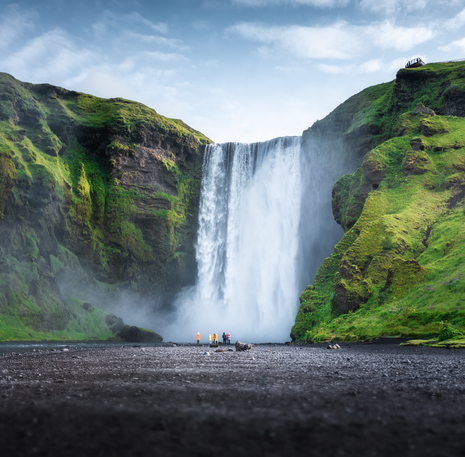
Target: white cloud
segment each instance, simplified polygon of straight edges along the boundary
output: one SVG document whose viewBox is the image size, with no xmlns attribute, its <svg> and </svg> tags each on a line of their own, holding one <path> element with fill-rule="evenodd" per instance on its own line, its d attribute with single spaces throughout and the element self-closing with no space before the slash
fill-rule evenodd
<svg viewBox="0 0 465 457">
<path fill-rule="evenodd" d="M 79 87 L 80 91 L 104 98 L 115 98 L 119 97 L 132 99 L 135 94 L 130 83 L 123 77 L 114 74 L 116 73 L 108 68 L 94 68 L 79 75 L 75 78 L 73 78 L 68 81 L 69 87 Z"/>
<path fill-rule="evenodd" d="M 301 74 L 307 70 L 304 67 L 296 65 L 289 65 L 283 66 L 277 65 L 276 67 L 275 65 L 275 70 L 284 74 L 288 75 L 292 75 Z"/>
<path fill-rule="evenodd" d="M 126 31 L 125 34 L 128 38 L 133 39 L 140 41 L 144 43 L 153 44 L 164 46 L 181 50 L 188 50 L 189 48 L 188 46 L 184 45 L 182 41 L 178 39 L 167 38 L 155 35 L 147 35 L 130 31 Z"/>
<path fill-rule="evenodd" d="M 168 33 L 168 25 L 165 23 L 153 23 L 152 21 L 148 20 L 138 13 L 134 12 L 126 16 L 123 16 L 123 20 L 127 18 L 136 23 L 141 23 L 147 26 L 154 31 L 160 33 L 164 34 Z"/>
<path fill-rule="evenodd" d="M 254 23 L 239 23 L 229 28 L 228 32 L 237 34 L 247 39 L 275 46 L 298 57 L 317 59 L 323 58 L 340 59 L 349 59 L 362 49 L 362 43 L 359 38 L 348 30 L 348 24 L 344 22 L 339 22 L 330 26 L 318 27 L 286 26 L 288 27 L 270 26 Z"/>
<path fill-rule="evenodd" d="M 444 23 L 444 27 L 449 30 L 456 30 L 463 26 L 465 23 L 465 9 L 464 9 L 458 13 L 455 17 L 449 20 Z"/>
<path fill-rule="evenodd" d="M 386 14 L 399 12 L 400 10 L 404 9 L 408 11 L 420 10 L 425 9 L 428 4 L 431 0 L 360 0 L 359 3 L 360 8 L 372 11 L 373 12 L 380 12 Z"/>
<path fill-rule="evenodd" d="M 295 6 L 313 6 L 322 8 L 326 7 L 331 8 L 339 6 L 344 6 L 348 4 L 351 0 L 232 0 L 233 3 L 251 7 L 261 7 L 281 5 L 285 4 L 289 4 Z"/>
<path fill-rule="evenodd" d="M 462 0 L 353 0 L 361 9 L 383 14 L 393 14 L 415 12 L 426 10 L 439 6 L 444 9 L 454 7 L 463 3 Z"/>
<path fill-rule="evenodd" d="M 255 8 L 262 7 L 268 7 L 286 5 L 290 5 L 296 7 L 301 6 L 305 6 L 321 8 L 330 8 L 345 7 L 352 3 L 358 6 L 360 9 L 383 14 L 390 14 L 404 12 L 413 12 L 425 10 L 430 7 L 440 5 L 447 8 L 460 5 L 462 0 L 229 0 L 234 4 Z"/>
<path fill-rule="evenodd" d="M 269 46 L 279 50 L 284 51 L 300 58 L 317 59 L 333 59 L 344 60 L 356 58 L 368 52 L 373 48 L 386 49 L 394 49 L 398 51 L 408 50 L 419 44 L 427 41 L 435 36 L 435 32 L 426 26 L 415 26 L 410 28 L 397 26 L 388 21 L 365 26 L 355 26 L 341 20 L 331 25 L 311 27 L 294 26 L 280 27 L 254 23 L 239 23 L 229 28 L 228 33 L 236 34 L 244 38 L 264 44 L 268 46 L 259 48 L 261 54 L 265 55 L 270 53 Z"/>
<path fill-rule="evenodd" d="M 324 64 L 319 64 L 318 66 L 323 72 L 331 74 L 339 74 L 347 72 L 347 68 L 341 67 L 343 66 Z"/>
<path fill-rule="evenodd" d="M 398 51 L 406 51 L 411 49 L 419 44 L 426 42 L 433 38 L 436 34 L 431 27 L 426 26 L 402 27 L 396 26 L 390 22 L 386 21 L 386 22 L 379 24 L 362 28 L 369 39 L 373 40 L 374 45 L 382 49 L 394 49 Z"/>
<path fill-rule="evenodd" d="M 150 65 L 151 61 L 166 62 L 191 62 L 188 58 L 180 54 L 176 53 L 164 53 L 156 51 L 151 52 L 142 52 L 141 57 L 147 62 L 145 63 Z"/>
<path fill-rule="evenodd" d="M 203 20 L 198 20 L 194 22 L 193 21 L 192 27 L 196 30 L 210 30 L 212 27 L 211 23 L 207 21 Z"/>
<path fill-rule="evenodd" d="M 440 47 L 439 48 L 440 51 L 449 52 L 449 51 L 458 50 L 465 53 L 465 38 L 461 38 L 463 39 L 456 40 L 452 42 L 448 45 Z"/>
<path fill-rule="evenodd" d="M 4 48 L 16 41 L 25 31 L 34 30 L 34 23 L 39 17 L 35 11 L 31 10 L 25 10 L 16 5 L 8 5 L 5 9 L 7 10 L 2 13 L 3 20 L 0 24 L 0 48 Z"/>
<path fill-rule="evenodd" d="M 133 70 L 135 67 L 135 62 L 134 58 L 127 58 L 117 66 L 120 71 L 126 72 L 129 72 Z"/>
<path fill-rule="evenodd" d="M 1 60 L 0 61 L 3 68 L 11 72 L 19 78 L 29 78 L 33 76 L 34 81 L 41 81 L 45 82 L 56 81 L 67 76 L 69 73 L 81 70 L 84 67 L 88 66 L 94 61 L 98 60 L 97 55 L 86 49 L 77 49 L 70 40 L 67 34 L 60 29 L 56 29 L 39 36 L 27 42 L 20 50 Z"/>
<path fill-rule="evenodd" d="M 324 64 L 322 63 L 318 65 L 319 69 L 326 73 L 335 75 L 344 74 L 348 75 L 373 73 L 386 70 L 383 62 L 379 59 L 371 59 L 371 60 L 364 62 L 360 64 L 336 65 Z"/>
<path fill-rule="evenodd" d="M 359 72 L 362 73 L 371 73 L 384 70 L 384 66 L 382 61 L 379 59 L 372 59 L 363 63 L 359 66 Z"/>
<path fill-rule="evenodd" d="M 92 27 L 95 33 L 100 36 L 109 32 L 111 29 L 134 28 L 135 25 L 140 30 L 140 25 L 144 25 L 152 31 L 163 34 L 167 34 L 169 30 L 167 23 L 155 23 L 145 18 L 140 14 L 136 12 L 124 15 L 117 14 L 107 10 L 103 12 L 101 19 L 92 25 Z"/>
</svg>

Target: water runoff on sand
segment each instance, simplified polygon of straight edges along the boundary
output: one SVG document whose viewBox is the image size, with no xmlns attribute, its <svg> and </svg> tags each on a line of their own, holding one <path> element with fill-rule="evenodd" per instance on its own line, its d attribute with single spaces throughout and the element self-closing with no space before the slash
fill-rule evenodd
<svg viewBox="0 0 465 457">
<path fill-rule="evenodd" d="M 167 337 L 180 342 L 200 331 L 204 342 L 210 333 L 232 332 L 233 342 L 238 338 L 252 342 L 289 341 L 289 332 L 294 320 L 301 290 L 297 277 L 302 186 L 300 161 L 301 147 L 301 137 L 283 137 L 266 142 L 249 144 L 231 143 L 208 145 L 205 153 L 199 214 L 199 225 L 196 252 L 198 267 L 198 278 L 196 286 L 182 290 L 176 300 L 177 317 L 175 324 L 163 331 Z"/>
</svg>

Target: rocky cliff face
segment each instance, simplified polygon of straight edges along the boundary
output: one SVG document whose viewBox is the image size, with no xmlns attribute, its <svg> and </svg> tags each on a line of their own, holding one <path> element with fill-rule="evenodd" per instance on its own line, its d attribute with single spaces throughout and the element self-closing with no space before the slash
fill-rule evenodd
<svg viewBox="0 0 465 457">
<path fill-rule="evenodd" d="M 433 338 L 447 325 L 459 332 L 465 330 L 465 304 L 461 298 L 465 287 L 464 271 L 465 241 L 460 227 L 464 224 L 465 169 L 464 165 L 465 149 L 465 97 L 465 63 L 430 64 L 416 69 L 400 70 L 395 81 L 368 89 L 350 99 L 304 134 L 311 139 L 321 135 L 325 144 L 335 144 L 336 158 L 342 162 L 346 156 L 360 162 L 354 174 L 342 176 L 333 187 L 333 211 L 335 218 L 344 228 L 345 234 L 331 256 L 323 262 L 313 282 L 301 295 L 301 304 L 292 333 L 293 339 L 329 340 L 340 337 L 349 340 L 368 339 L 383 335 Z M 334 138 L 327 138 L 331 131 L 329 127 L 322 131 L 321 126 L 336 126 Z"/>
<path fill-rule="evenodd" d="M 203 147 L 210 140 L 181 121 L 166 118 L 140 104 L 121 99 L 106 100 L 52 86 L 21 83 L 8 75 L 0 73 L 0 339 L 93 338 L 112 337 L 121 325 L 108 315 L 109 311 L 130 301 L 135 311 L 151 296 L 159 297 L 159 306 L 163 306 L 163 297 L 168 297 L 195 278 L 194 241 L 197 217 Z"/>
</svg>

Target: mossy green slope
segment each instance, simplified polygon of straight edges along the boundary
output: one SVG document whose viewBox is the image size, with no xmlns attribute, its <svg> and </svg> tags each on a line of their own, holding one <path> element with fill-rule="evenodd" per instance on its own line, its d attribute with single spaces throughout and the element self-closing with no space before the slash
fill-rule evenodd
<svg viewBox="0 0 465 457">
<path fill-rule="evenodd" d="M 357 125 L 369 125 L 373 147 L 364 157 L 361 166 L 353 174 L 341 177 L 333 188 L 333 210 L 336 220 L 344 227 L 345 235 L 332 254 L 321 266 L 313 283 L 301 294 L 301 303 L 291 335 L 294 340 L 364 340 L 384 336 L 435 338 L 447 324 L 459 334 L 465 331 L 465 238 L 463 231 L 465 220 L 465 118 L 465 100 L 462 95 L 465 85 L 465 63 L 430 64 L 418 69 L 400 70 L 395 82 L 369 89 L 369 93 L 382 93 L 382 97 L 369 99 L 362 94 L 357 96 L 368 100 L 359 113 L 352 114 L 345 127 L 350 130 L 358 118 Z"/>
<path fill-rule="evenodd" d="M 105 322 L 110 313 L 88 304 L 89 296 L 94 305 L 106 307 L 122 290 L 137 291 L 140 297 L 150 293 L 171 293 L 191 280 L 194 261 L 193 246 L 201 176 L 202 147 L 211 141 L 181 121 L 164 117 L 144 105 L 122 99 L 106 100 L 48 85 L 35 85 L 23 83 L 4 73 L 0 73 L 0 339 L 73 339 L 106 338 L 114 335 L 114 329 Z"/>
</svg>

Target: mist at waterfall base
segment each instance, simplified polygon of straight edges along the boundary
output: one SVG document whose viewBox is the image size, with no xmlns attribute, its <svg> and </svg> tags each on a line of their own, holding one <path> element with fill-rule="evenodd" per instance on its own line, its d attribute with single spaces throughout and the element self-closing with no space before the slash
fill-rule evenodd
<svg viewBox="0 0 465 457">
<path fill-rule="evenodd" d="M 196 252 L 198 276 L 196 285 L 182 290 L 174 301 L 175 316 L 170 317 L 171 323 L 163 327 L 164 341 L 194 342 L 198 331 L 201 335 L 201 342 L 207 342 L 209 334 L 231 333 L 233 342 L 237 340 L 252 342 L 284 342 L 290 340 L 290 333 L 299 304 L 299 296 L 304 288 L 311 283 L 318 267 L 342 236 L 342 230 L 334 221 L 331 211 L 331 190 L 334 180 L 325 178 L 317 167 L 311 167 L 312 157 L 318 151 L 302 151 L 301 137 L 282 137 L 267 142 L 250 144 L 230 143 L 208 145 L 205 152 L 199 215 L 199 225 Z"/>
</svg>

